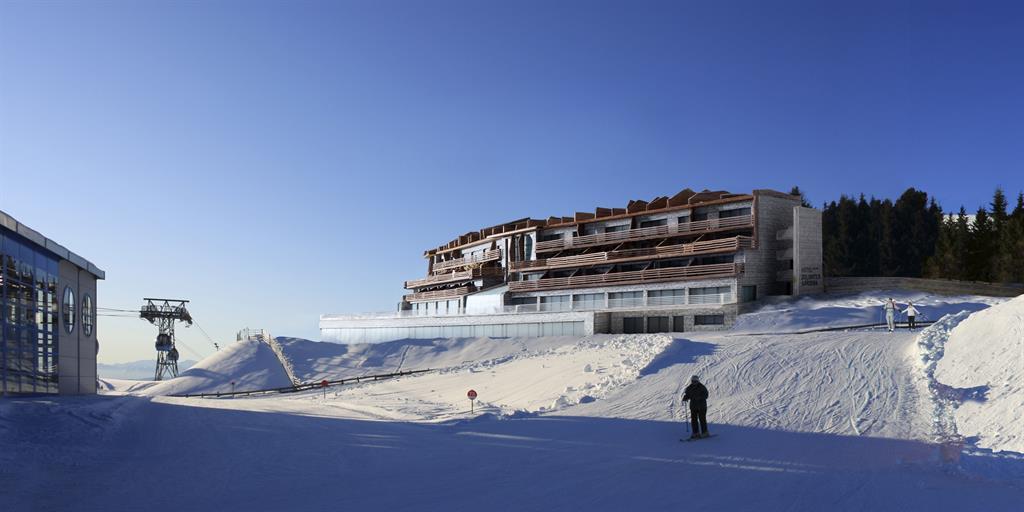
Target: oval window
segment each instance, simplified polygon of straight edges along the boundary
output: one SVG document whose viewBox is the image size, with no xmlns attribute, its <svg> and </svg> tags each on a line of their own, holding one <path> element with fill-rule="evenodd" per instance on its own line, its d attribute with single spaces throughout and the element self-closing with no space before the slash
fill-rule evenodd
<svg viewBox="0 0 1024 512">
<path fill-rule="evenodd" d="M 93 331 L 94 321 L 94 316 L 93 301 L 91 296 L 87 294 L 83 295 L 81 316 L 83 328 L 83 334 L 86 336 L 91 336 Z"/>
<path fill-rule="evenodd" d="M 75 324 L 75 299 L 73 290 L 69 287 L 66 287 L 64 293 L 63 305 L 62 309 L 63 313 L 63 320 L 66 332 L 70 334 L 73 332 Z"/>
</svg>

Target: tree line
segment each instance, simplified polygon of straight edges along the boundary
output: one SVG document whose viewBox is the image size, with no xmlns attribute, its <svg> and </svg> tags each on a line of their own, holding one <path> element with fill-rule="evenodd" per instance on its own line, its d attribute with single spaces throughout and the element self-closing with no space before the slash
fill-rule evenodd
<svg viewBox="0 0 1024 512">
<path fill-rule="evenodd" d="M 925 191 L 909 188 L 896 200 L 859 197 L 855 199 L 844 195 L 838 200 L 824 204 L 822 211 L 823 259 L 826 276 L 864 276 L 925 277 L 1007 283 L 1024 283 L 1024 192 L 1018 193 L 1015 206 L 1011 212 L 1004 191 L 997 188 L 988 207 L 980 207 L 972 217 L 962 206 L 957 213 L 946 213 Z M 795 186 L 792 193 L 801 194 Z"/>
</svg>

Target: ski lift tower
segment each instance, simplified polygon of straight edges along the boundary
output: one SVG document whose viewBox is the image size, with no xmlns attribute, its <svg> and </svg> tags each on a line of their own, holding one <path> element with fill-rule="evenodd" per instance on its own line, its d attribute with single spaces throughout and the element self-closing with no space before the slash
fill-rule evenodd
<svg viewBox="0 0 1024 512">
<path fill-rule="evenodd" d="M 160 381 L 166 375 L 172 378 L 178 376 L 178 368 L 177 363 L 179 354 L 175 346 L 174 321 L 186 322 L 189 327 L 192 323 L 192 318 L 185 305 L 190 301 L 173 299 L 144 298 L 145 303 L 140 310 L 140 317 L 159 327 L 155 344 L 157 355 L 155 374 L 155 380 Z"/>
</svg>

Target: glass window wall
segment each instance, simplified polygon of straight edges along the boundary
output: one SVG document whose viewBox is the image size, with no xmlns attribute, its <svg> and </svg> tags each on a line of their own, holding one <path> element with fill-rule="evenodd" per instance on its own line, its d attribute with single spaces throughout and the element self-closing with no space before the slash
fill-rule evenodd
<svg viewBox="0 0 1024 512">
<path fill-rule="evenodd" d="M 43 393 L 57 393 L 58 334 L 57 329 L 57 284 L 58 264 L 57 259 L 20 236 L 5 229 L 0 229 L 0 394 Z"/>
</svg>

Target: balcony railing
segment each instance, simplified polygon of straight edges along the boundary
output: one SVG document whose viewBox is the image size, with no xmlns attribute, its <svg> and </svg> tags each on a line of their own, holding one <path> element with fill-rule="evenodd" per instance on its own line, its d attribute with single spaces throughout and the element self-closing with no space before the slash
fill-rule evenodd
<svg viewBox="0 0 1024 512">
<path fill-rule="evenodd" d="M 408 302 L 417 302 L 458 298 L 475 291 L 475 286 L 464 287 L 415 293 L 405 295 L 404 300 Z"/>
<path fill-rule="evenodd" d="M 731 252 L 751 248 L 753 244 L 752 238 L 747 236 L 737 236 L 731 238 L 698 242 L 660 247 L 624 250 L 524 261 L 511 263 L 511 270 L 518 271 L 540 269 L 575 267 L 597 265 L 610 262 L 637 260 L 659 259 L 712 253 Z"/>
<path fill-rule="evenodd" d="M 536 246 L 536 251 L 541 252 L 622 242 L 682 235 L 704 232 L 749 227 L 753 226 L 753 215 L 719 218 L 676 224 L 650 227 L 603 233 L 538 242 Z"/>
<path fill-rule="evenodd" d="M 465 256 L 457 259 L 440 262 L 433 263 L 432 271 L 436 274 L 467 265 L 492 261 L 500 259 L 500 250 L 496 249 L 477 254 Z"/>
<path fill-rule="evenodd" d="M 405 289 L 411 289 L 440 284 L 468 281 L 485 277 L 499 277 L 503 276 L 503 270 L 500 268 L 477 268 L 472 270 L 449 272 L 449 273 L 433 275 L 422 279 L 405 281 Z"/>
<path fill-rule="evenodd" d="M 516 292 L 617 285 L 651 282 L 715 278 L 720 277 L 730 277 L 742 272 L 744 264 L 738 263 L 703 265 L 657 269 L 559 278 L 551 278 L 528 281 L 513 281 L 509 283 L 509 292 Z"/>
</svg>

